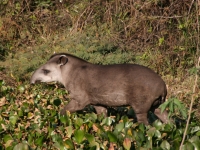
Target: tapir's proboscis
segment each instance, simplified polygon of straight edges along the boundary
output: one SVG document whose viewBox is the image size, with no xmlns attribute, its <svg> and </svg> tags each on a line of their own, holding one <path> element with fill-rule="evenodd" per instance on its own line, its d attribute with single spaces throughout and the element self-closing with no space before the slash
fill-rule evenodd
<svg viewBox="0 0 200 150">
<path fill-rule="evenodd" d="M 168 113 L 165 111 L 161 113 L 161 109 L 159 107 L 165 100 L 167 93 L 166 85 L 159 75 L 147 67 L 135 64 L 124 64 L 102 65 L 93 64 L 86 61 L 70 54 L 64 53 L 59 53 L 52 55 L 48 61 L 34 72 L 31 78 L 31 84 L 38 82 L 60 82 L 69 91 L 70 95 L 70 102 L 60 111 L 61 115 L 65 115 L 67 110 L 72 113 L 82 109 L 89 105 L 93 105 L 97 113 L 98 114 L 102 113 L 106 115 L 107 111 L 106 107 L 110 107 L 125 106 L 130 105 L 133 109 L 136 115 L 138 122 L 148 124 L 148 120 L 147 117 L 148 111 L 152 111 L 162 122 L 167 123 L 168 121 Z"/>
</svg>

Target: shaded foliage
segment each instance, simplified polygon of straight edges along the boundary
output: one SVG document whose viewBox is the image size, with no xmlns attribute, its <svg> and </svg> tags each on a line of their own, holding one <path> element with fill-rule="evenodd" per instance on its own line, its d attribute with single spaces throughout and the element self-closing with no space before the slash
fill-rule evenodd
<svg viewBox="0 0 200 150">
<path fill-rule="evenodd" d="M 179 99 L 187 105 L 189 104 L 191 94 L 195 94 L 196 101 L 194 107 L 196 112 L 193 113 L 189 128 L 188 134 L 183 149 L 199 149 L 199 139 L 200 133 L 198 121 L 199 111 L 199 85 L 195 93 L 191 93 L 190 89 L 193 84 L 193 75 L 198 70 L 194 67 L 195 61 L 195 57 L 200 54 L 196 49 L 198 33 L 198 21 L 196 21 L 197 11 L 197 3 L 190 0 L 151 0 L 147 1 L 135 0 L 122 0 L 118 1 L 112 0 L 85 0 L 81 1 L 73 0 L 20 0 L 1 0 L 0 5 L 0 97 L 0 149 L 34 149 L 38 148 L 43 149 L 109 149 L 136 149 L 140 148 L 149 149 L 178 149 L 180 144 L 185 126 L 185 122 L 181 121 L 188 111 L 186 109 L 182 109 L 184 105 L 177 100 Z M 45 61 L 54 52 L 62 52 L 60 51 L 74 54 L 93 63 L 102 64 L 125 63 L 137 63 L 148 66 L 163 76 L 168 86 L 169 100 L 162 108 L 166 108 L 170 111 L 172 116 L 178 117 L 177 124 L 170 124 L 164 125 L 158 121 L 154 122 L 151 126 L 146 126 L 135 123 L 128 116 L 133 116 L 131 109 L 122 113 L 120 108 L 115 110 L 109 109 L 111 115 L 116 115 L 108 117 L 98 116 L 91 112 L 84 111 L 80 113 L 69 114 L 65 117 L 59 116 L 58 111 L 64 104 L 63 98 L 64 90 L 59 90 L 53 86 L 40 86 L 30 87 L 25 81 L 29 79 L 32 71 Z M 12 86 L 5 85 L 4 80 Z M 151 114 L 150 118 L 156 119 Z"/>
</svg>

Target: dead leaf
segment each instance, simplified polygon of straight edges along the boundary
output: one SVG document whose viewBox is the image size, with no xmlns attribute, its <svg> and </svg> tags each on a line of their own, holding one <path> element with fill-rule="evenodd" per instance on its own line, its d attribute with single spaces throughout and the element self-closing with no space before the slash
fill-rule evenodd
<svg viewBox="0 0 200 150">
<path fill-rule="evenodd" d="M 2 106 L 6 104 L 6 98 L 4 97 L 3 96 L 0 100 L 0 106 Z"/>
</svg>

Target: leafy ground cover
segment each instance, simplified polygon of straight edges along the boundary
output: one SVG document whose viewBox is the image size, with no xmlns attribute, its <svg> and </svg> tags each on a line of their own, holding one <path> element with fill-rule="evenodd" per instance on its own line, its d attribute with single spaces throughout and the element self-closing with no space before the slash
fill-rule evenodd
<svg viewBox="0 0 200 150">
<path fill-rule="evenodd" d="M 134 118 L 134 114 L 132 110 L 128 109 L 117 108 L 113 110 L 109 108 L 110 116 L 106 117 L 100 115 L 96 115 L 91 107 L 89 107 L 85 110 L 72 114 L 68 113 L 67 116 L 60 116 L 58 112 L 64 104 L 68 102 L 66 96 L 67 94 L 65 90 L 54 85 L 40 85 L 30 87 L 30 84 L 21 84 L 15 88 L 8 86 L 2 79 L 0 82 L 0 104 L 1 108 L 0 113 L 0 137 L 1 149 L 12 149 L 16 150 L 21 149 L 83 149 L 115 149 L 160 149 L 158 150 L 167 149 L 167 150 L 174 149 L 179 149 L 185 127 L 185 121 L 178 120 L 177 123 L 163 124 L 158 120 L 154 121 L 152 125 L 146 126 L 142 124 L 138 124 Z M 190 123 L 188 132 L 183 149 L 200 149 L 200 127 L 196 121 L 194 114 Z M 179 109 L 185 107 L 180 102 L 174 99 L 163 105 L 164 109 L 169 104 L 169 110 L 174 113 L 179 113 L 175 107 Z M 150 114 L 149 113 L 151 120 L 155 120 L 155 117 Z M 180 116 L 183 118 L 186 112 L 182 112 Z"/>
<path fill-rule="evenodd" d="M 199 54 L 199 5 L 198 1 L 185 0 L 152 0 L 146 1 L 134 0 L 105 1 L 87 0 L 80 1 L 24 0 L 4 0 L 0 2 L 0 143 L 1 149 L 114 149 L 179 149 L 180 144 L 183 136 L 190 102 L 193 95 L 194 101 L 192 114 L 183 149 L 199 149 L 199 134 L 200 80 L 195 81 L 197 82 L 196 90 L 192 91 L 195 80 L 195 75 L 200 75 L 196 65 Z M 59 116 L 58 112 L 69 99 L 62 97 L 68 93 L 57 85 L 42 85 L 30 86 L 28 82 L 31 74 L 38 66 L 46 61 L 54 52 L 68 52 L 76 55 L 92 63 L 102 64 L 125 63 L 137 63 L 150 67 L 163 77 L 166 83 L 168 88 L 167 102 L 161 107 L 168 109 L 175 122 L 171 124 L 164 125 L 158 121 L 153 122 L 156 118 L 150 113 L 151 126 L 146 126 L 137 124 L 132 110 L 127 108 L 109 108 L 110 115 L 106 118 L 95 114 L 92 107 L 80 112 L 69 114 L 65 117 Z"/>
</svg>

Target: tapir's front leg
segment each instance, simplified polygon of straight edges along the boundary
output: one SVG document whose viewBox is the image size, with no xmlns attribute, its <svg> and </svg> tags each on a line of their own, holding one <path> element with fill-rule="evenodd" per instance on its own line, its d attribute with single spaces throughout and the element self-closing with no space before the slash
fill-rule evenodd
<svg viewBox="0 0 200 150">
<path fill-rule="evenodd" d="M 64 106 L 65 107 L 61 110 L 60 114 L 63 115 L 67 114 L 66 113 L 66 111 L 68 111 L 72 113 L 77 111 L 80 110 L 84 109 L 89 103 L 88 101 L 82 101 L 84 100 L 80 101 L 79 101 L 72 99 L 68 104 Z"/>
</svg>

